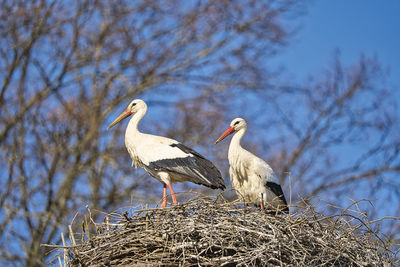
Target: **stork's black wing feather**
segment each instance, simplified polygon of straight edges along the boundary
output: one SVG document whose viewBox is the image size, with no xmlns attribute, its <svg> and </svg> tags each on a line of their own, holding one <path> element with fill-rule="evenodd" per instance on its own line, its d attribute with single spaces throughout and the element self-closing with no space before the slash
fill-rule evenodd
<svg viewBox="0 0 400 267">
<path fill-rule="evenodd" d="M 192 149 L 182 144 L 178 143 L 170 144 L 171 147 L 175 147 L 181 150 L 187 154 L 191 154 L 192 156 L 170 159 L 164 159 L 152 162 L 149 164 L 149 168 L 155 170 L 164 170 L 175 173 L 183 175 L 189 177 L 191 181 L 195 183 L 204 185 L 213 188 L 225 189 L 224 181 L 220 172 L 214 165 L 214 164 L 205 158 L 200 154 Z"/>
</svg>

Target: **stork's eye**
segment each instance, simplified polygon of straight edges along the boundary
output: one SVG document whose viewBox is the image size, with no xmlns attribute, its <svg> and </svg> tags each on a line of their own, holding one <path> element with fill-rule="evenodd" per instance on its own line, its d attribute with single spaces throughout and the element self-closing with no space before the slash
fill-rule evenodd
<svg viewBox="0 0 400 267">
<path fill-rule="evenodd" d="M 235 125 L 239 124 L 239 121 L 237 121 L 233 124 Z"/>
<path fill-rule="evenodd" d="M 133 102 L 132 107 L 136 105 L 136 103 L 134 103 Z"/>
</svg>

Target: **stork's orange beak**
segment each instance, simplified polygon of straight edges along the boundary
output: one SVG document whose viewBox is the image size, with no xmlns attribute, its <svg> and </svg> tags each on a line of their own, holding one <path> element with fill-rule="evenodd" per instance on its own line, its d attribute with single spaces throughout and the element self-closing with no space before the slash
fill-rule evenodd
<svg viewBox="0 0 400 267">
<path fill-rule="evenodd" d="M 215 145 L 216 144 L 218 143 L 231 134 L 235 131 L 234 127 L 230 126 L 229 126 L 227 130 L 215 141 Z"/>
<path fill-rule="evenodd" d="M 109 129 L 118 123 L 122 120 L 131 115 L 132 115 L 132 112 L 129 110 L 127 109 L 121 113 L 107 128 L 107 130 Z"/>
</svg>

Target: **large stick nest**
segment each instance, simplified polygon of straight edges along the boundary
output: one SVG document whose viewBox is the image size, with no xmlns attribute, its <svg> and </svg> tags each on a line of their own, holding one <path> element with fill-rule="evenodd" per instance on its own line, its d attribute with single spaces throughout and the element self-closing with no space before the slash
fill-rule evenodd
<svg viewBox="0 0 400 267">
<path fill-rule="evenodd" d="M 222 197 L 215 199 L 204 197 L 197 197 L 182 204 L 162 209 L 135 209 L 132 216 L 125 214 L 110 214 L 105 222 L 97 225 L 97 234 L 85 235 L 82 244 L 68 247 L 70 266 L 130 266 L 134 265 L 169 266 L 277 266 L 382 266 L 386 263 L 394 264 L 395 259 L 393 254 L 362 220 L 348 214 L 325 217 L 310 208 L 305 208 L 300 212 L 290 215 L 278 215 L 262 213 L 252 208 L 224 201 Z"/>
</svg>

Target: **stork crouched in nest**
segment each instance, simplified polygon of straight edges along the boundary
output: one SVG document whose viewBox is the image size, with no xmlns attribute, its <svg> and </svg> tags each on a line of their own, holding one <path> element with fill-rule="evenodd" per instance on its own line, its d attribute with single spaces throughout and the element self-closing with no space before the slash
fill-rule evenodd
<svg viewBox="0 0 400 267">
<path fill-rule="evenodd" d="M 244 198 L 245 202 L 260 205 L 262 212 L 265 206 L 269 209 L 274 208 L 279 214 L 280 212 L 289 213 L 289 209 L 283 192 L 280 183 L 271 167 L 267 163 L 250 152 L 241 147 L 240 142 L 241 138 L 245 135 L 247 129 L 247 125 L 245 120 L 241 118 L 236 118 L 231 123 L 227 130 L 219 137 L 215 143 L 216 144 L 231 134 L 235 132 L 235 133 L 231 140 L 228 153 L 228 157 L 230 166 L 229 170 L 232 186 L 240 197 Z"/>
<path fill-rule="evenodd" d="M 132 165 L 143 167 L 149 175 L 163 183 L 163 198 L 161 207 L 165 207 L 167 203 L 166 199 L 167 195 L 166 187 L 168 186 L 172 197 L 173 203 L 177 205 L 177 200 L 173 190 L 171 184 L 175 182 L 180 182 L 189 181 L 197 184 L 201 184 L 214 189 L 226 189 L 220 172 L 211 162 L 192 149 L 182 144 L 175 140 L 169 138 L 142 133 L 138 129 L 138 124 L 147 112 L 147 105 L 143 100 L 135 99 L 128 106 L 107 128 L 109 129 L 116 124 L 128 116 L 133 115 L 129 122 L 125 135 L 125 145 L 133 161 Z"/>
</svg>

